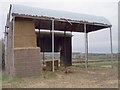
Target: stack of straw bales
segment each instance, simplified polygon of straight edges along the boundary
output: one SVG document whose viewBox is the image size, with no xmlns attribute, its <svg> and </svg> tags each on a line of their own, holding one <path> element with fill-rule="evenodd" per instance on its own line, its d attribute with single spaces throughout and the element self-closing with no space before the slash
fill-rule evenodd
<svg viewBox="0 0 120 90">
<path fill-rule="evenodd" d="M 40 75 L 42 72 L 42 67 L 40 59 L 40 49 L 41 48 L 37 47 L 36 40 L 35 28 L 34 21 L 30 19 L 18 19 L 17 21 L 16 19 L 12 30 L 12 27 L 11 29 L 10 27 L 9 36 L 9 40 L 8 40 L 9 42 L 7 50 L 7 68 L 6 68 L 8 73 L 12 73 L 13 74 L 12 72 L 14 72 L 14 75 L 19 76 L 25 77 L 28 76 Z M 12 38 L 13 40 L 12 35 L 12 31 L 14 29 L 14 69 L 12 69 L 13 64 L 12 57 Z"/>
<path fill-rule="evenodd" d="M 40 75 L 42 72 L 42 68 L 40 60 L 40 53 L 39 55 L 40 51 L 39 48 L 15 48 L 14 52 L 15 54 L 15 58 L 14 56 L 15 62 L 14 61 L 15 71 L 15 75 L 20 76 L 29 76 Z"/>
</svg>

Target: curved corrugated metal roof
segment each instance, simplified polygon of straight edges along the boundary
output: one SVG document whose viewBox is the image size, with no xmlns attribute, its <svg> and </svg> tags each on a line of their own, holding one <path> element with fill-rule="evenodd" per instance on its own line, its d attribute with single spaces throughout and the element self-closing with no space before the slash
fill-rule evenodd
<svg viewBox="0 0 120 90">
<path fill-rule="evenodd" d="M 11 13 L 12 15 L 14 13 L 22 15 L 23 13 L 23 15 L 38 16 L 43 16 L 56 18 L 60 19 L 61 18 L 73 20 L 84 21 L 82 22 L 86 21 L 85 22 L 95 23 L 99 23 L 107 25 L 111 25 L 111 24 L 106 18 L 102 17 L 89 15 L 85 14 L 75 13 L 63 11 L 61 11 L 46 9 L 36 8 L 25 6 L 12 4 Z"/>
</svg>

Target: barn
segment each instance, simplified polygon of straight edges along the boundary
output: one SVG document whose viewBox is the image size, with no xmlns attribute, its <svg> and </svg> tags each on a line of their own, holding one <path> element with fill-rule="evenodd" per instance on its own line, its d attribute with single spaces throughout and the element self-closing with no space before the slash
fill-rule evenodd
<svg viewBox="0 0 120 90">
<path fill-rule="evenodd" d="M 110 28 L 110 32 L 111 50 L 111 61 L 112 59 L 112 35 L 111 28 L 112 26 L 110 22 L 106 19 L 104 17 L 94 16 L 83 14 L 69 12 L 52 10 L 46 9 L 36 8 L 25 6 L 12 4 L 11 6 L 10 4 L 9 14 L 8 12 L 7 19 L 5 29 L 5 69 L 6 73 L 11 75 L 12 76 L 22 76 L 22 77 L 26 76 L 30 76 L 41 75 L 42 73 L 42 61 L 40 58 L 40 53 L 43 52 L 52 52 L 52 70 L 54 73 L 54 52 L 60 52 L 60 57 L 61 65 L 69 66 L 72 65 L 72 39 L 71 41 L 72 36 L 72 32 L 83 32 L 85 35 L 85 57 L 86 55 L 85 62 L 85 66 L 87 69 L 88 63 L 88 32 L 92 32 L 106 28 Z M 41 30 L 48 30 L 48 32 L 45 32 Z"/>
</svg>

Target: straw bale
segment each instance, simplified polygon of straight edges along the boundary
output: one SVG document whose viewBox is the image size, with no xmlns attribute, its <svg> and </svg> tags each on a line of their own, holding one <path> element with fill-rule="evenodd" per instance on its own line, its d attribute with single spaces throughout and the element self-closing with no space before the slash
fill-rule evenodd
<svg viewBox="0 0 120 90">
<path fill-rule="evenodd" d="M 41 75 L 42 71 L 42 65 L 40 59 L 40 49 L 41 48 L 37 47 L 36 42 L 36 37 L 35 30 L 34 21 L 33 21 L 29 19 L 27 19 L 23 20 L 15 21 L 14 34 L 14 71 L 12 71 L 13 66 L 12 57 L 12 36 L 13 32 L 12 25 L 12 21 L 10 24 L 10 29 L 8 35 L 8 41 L 7 54 L 6 67 L 6 71 L 7 73 L 12 75 L 13 74 L 17 76 L 21 76 L 25 77 L 26 76 Z M 12 73 L 13 72 L 15 73 Z"/>
<path fill-rule="evenodd" d="M 41 75 L 42 71 L 42 65 L 40 59 L 40 48 L 36 47 L 35 48 L 31 47 L 27 48 L 16 48 L 14 49 L 14 53 L 15 57 L 14 55 L 15 61 L 14 62 L 15 66 L 14 64 L 15 68 L 15 75 L 18 76 L 27 77 L 25 76 Z"/>
<path fill-rule="evenodd" d="M 14 30 L 15 28 L 14 33 L 14 46 L 15 48 L 20 47 L 36 47 L 37 46 L 36 42 L 36 38 L 35 29 L 34 21 L 30 19 L 27 19 L 23 20 L 16 20 L 15 23 Z"/>
<path fill-rule="evenodd" d="M 52 60 L 48 60 L 50 61 L 46 61 L 46 70 L 50 70 L 51 72 L 52 68 Z M 54 67 L 56 71 L 58 68 L 58 60 L 54 60 Z"/>
</svg>

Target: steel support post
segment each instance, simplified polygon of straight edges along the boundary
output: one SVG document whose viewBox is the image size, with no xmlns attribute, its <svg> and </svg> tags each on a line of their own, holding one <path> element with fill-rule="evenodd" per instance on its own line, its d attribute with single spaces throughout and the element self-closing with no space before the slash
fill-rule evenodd
<svg viewBox="0 0 120 90">
<path fill-rule="evenodd" d="M 65 61 L 64 65 L 65 63 L 65 69 L 66 67 L 67 62 L 66 53 L 66 31 L 64 31 L 64 57 Z"/>
<path fill-rule="evenodd" d="M 44 55 L 45 57 L 44 53 L 45 55 L 44 50 L 44 39 L 46 38 L 43 38 L 42 49 L 43 47 L 43 66 L 45 64 L 45 60 Z"/>
<path fill-rule="evenodd" d="M 54 18 L 52 21 L 52 70 L 54 73 Z"/>
<path fill-rule="evenodd" d="M 45 63 L 44 52 L 43 50 L 43 66 Z"/>
<path fill-rule="evenodd" d="M 39 34 L 38 38 L 39 42 L 39 48 L 40 46 L 40 27 L 39 30 Z"/>
<path fill-rule="evenodd" d="M 5 70 L 6 68 L 6 59 L 7 51 L 6 53 L 7 46 L 7 42 L 6 44 L 7 40 L 7 36 L 6 32 L 7 34 L 6 30 L 7 28 L 5 26 L 5 30 L 4 39 L 5 49 L 5 53 L 4 57 L 5 61 Z"/>
<path fill-rule="evenodd" d="M 113 69 L 113 53 L 112 40 L 112 31 L 110 26 L 110 41 L 111 53 L 111 65 Z"/>
<path fill-rule="evenodd" d="M 15 22 L 15 17 L 13 17 L 13 23 L 12 36 L 12 75 L 14 75 L 14 34 Z"/>
<path fill-rule="evenodd" d="M 87 70 L 88 66 L 88 35 L 86 27 L 86 23 L 84 23 L 84 27 L 85 39 L 85 67 Z"/>
</svg>

